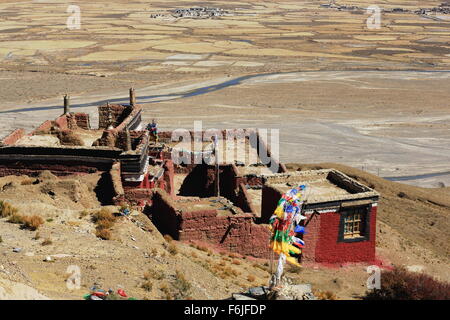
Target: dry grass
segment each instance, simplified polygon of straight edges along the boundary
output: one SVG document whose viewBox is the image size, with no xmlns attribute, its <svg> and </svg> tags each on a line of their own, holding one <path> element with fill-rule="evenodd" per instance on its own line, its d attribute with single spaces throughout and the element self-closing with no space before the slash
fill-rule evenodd
<svg viewBox="0 0 450 320">
<path fill-rule="evenodd" d="M 142 288 L 147 291 L 150 292 L 152 290 L 153 286 L 152 282 L 148 281 L 145 281 L 145 282 L 141 284 L 141 288 Z"/>
<path fill-rule="evenodd" d="M 169 243 L 173 241 L 173 238 L 168 234 L 166 234 L 162 237 L 164 237 L 165 241 Z"/>
<path fill-rule="evenodd" d="M 80 212 L 79 218 L 81 219 L 89 215 L 89 212 L 86 210 L 84 210 Z"/>
<path fill-rule="evenodd" d="M 111 211 L 105 208 L 102 208 L 102 209 L 96 212 L 92 215 L 92 220 L 94 223 L 98 223 L 98 221 L 106 221 L 115 222 L 117 218 Z"/>
<path fill-rule="evenodd" d="M 41 244 L 43 246 L 45 246 L 53 244 L 53 241 L 50 239 L 48 238 L 44 240 Z"/>
<path fill-rule="evenodd" d="M 181 299 L 187 299 L 189 296 L 191 289 L 192 286 L 190 282 L 186 279 L 184 275 L 181 271 L 177 270 L 175 276 L 175 281 L 173 284 L 174 292 L 174 298 L 178 300 Z"/>
<path fill-rule="evenodd" d="M 176 244 L 174 242 L 170 242 L 172 243 L 169 243 L 167 251 L 172 255 L 176 255 L 178 253 L 178 249 Z"/>
<path fill-rule="evenodd" d="M 254 282 L 256 279 L 254 275 L 248 275 L 247 277 L 247 281 L 252 282 Z"/>
<path fill-rule="evenodd" d="M 314 294 L 314 296 L 316 296 L 318 300 L 337 300 L 337 297 L 333 292 L 329 291 L 315 291 Z"/>
<path fill-rule="evenodd" d="M 108 229 L 97 229 L 95 233 L 95 235 L 99 238 L 100 238 L 104 240 L 110 240 L 112 238 L 111 233 Z"/>
<path fill-rule="evenodd" d="M 240 265 L 241 263 L 239 260 L 235 259 L 233 259 L 231 263 L 235 265 Z"/>
<path fill-rule="evenodd" d="M 96 236 L 104 240 L 110 240 L 112 237 L 111 233 L 111 229 L 118 218 L 109 210 L 105 208 L 102 208 L 102 209 L 96 212 L 92 215 L 92 220 L 96 225 Z"/>
<path fill-rule="evenodd" d="M 144 280 L 152 280 L 152 279 L 156 280 L 160 280 L 164 279 L 165 275 L 164 274 L 161 270 L 150 269 L 146 272 L 145 272 L 143 276 Z"/>
<path fill-rule="evenodd" d="M 10 215 L 8 219 L 8 222 L 15 224 L 20 224 L 23 229 L 27 229 L 33 231 L 37 230 L 43 223 L 44 225 L 44 220 L 39 216 L 35 215 L 29 216 L 21 215 L 17 213 L 13 213 L 15 214 Z"/>
<path fill-rule="evenodd" d="M 0 217 L 3 218 L 8 217 L 10 216 L 18 213 L 18 209 L 12 206 L 10 203 L 3 201 L 0 200 Z"/>
</svg>

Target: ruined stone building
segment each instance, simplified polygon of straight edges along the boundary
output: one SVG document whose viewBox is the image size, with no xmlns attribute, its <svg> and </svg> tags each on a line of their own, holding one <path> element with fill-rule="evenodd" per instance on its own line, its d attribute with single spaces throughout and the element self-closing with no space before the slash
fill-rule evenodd
<svg viewBox="0 0 450 320">
<path fill-rule="evenodd" d="M 296 185 L 305 183 L 310 191 L 305 208 L 307 217 L 311 217 L 304 238 L 306 245 L 304 252 L 305 261 L 336 263 L 340 262 L 375 261 L 375 233 L 378 193 L 336 170 L 321 170 L 290 172 L 272 156 L 268 146 L 255 129 L 219 131 L 215 134 L 222 139 L 214 151 L 237 148 L 237 154 L 245 155 L 245 162 L 232 158 L 217 164 L 207 163 L 205 153 L 212 153 L 211 135 L 207 132 L 192 133 L 194 139 L 185 145 L 172 139 L 172 132 L 160 132 L 157 139 L 146 130 L 141 118 L 142 107 L 136 103 L 134 91 L 130 89 L 130 104 L 106 104 L 98 107 L 99 117 L 99 128 L 91 128 L 89 114 L 70 112 L 67 98 L 64 114 L 51 121 L 46 121 L 30 133 L 26 133 L 24 129 L 15 130 L 0 142 L 0 176 L 21 175 L 37 176 L 42 170 L 50 170 L 54 175 L 63 176 L 100 172 L 104 178 L 101 186 L 106 194 L 111 195 L 107 202 L 118 205 L 126 202 L 138 207 L 150 218 L 161 233 L 168 234 L 177 240 L 204 242 L 240 254 L 263 258 L 269 257 L 270 251 L 268 244 L 270 233 L 267 222 L 283 192 Z M 172 156 L 178 152 L 189 159 L 188 163 L 178 163 Z M 202 146 L 200 152 L 187 152 L 194 144 Z M 231 132 L 232 140 L 225 138 Z"/>
</svg>

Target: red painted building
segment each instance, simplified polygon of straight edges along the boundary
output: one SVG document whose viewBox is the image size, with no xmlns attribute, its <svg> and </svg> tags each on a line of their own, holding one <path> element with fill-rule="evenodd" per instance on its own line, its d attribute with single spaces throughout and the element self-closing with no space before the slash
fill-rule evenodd
<svg viewBox="0 0 450 320">
<path fill-rule="evenodd" d="M 303 261 L 312 261 L 324 263 L 365 262 L 375 261 L 376 214 L 379 194 L 373 190 L 336 170 L 312 170 L 314 171 L 297 172 L 290 174 L 276 175 L 266 178 L 262 193 L 262 209 L 261 218 L 262 222 L 267 222 L 274 210 L 282 194 L 295 185 L 302 184 L 307 186 L 305 194 L 306 202 L 304 206 L 305 213 L 309 220 L 304 237 L 305 245 L 303 253 Z"/>
</svg>

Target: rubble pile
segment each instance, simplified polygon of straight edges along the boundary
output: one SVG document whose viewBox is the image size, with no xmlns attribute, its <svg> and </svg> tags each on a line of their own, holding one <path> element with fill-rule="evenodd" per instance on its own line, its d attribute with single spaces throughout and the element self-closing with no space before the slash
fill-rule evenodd
<svg viewBox="0 0 450 320">
<path fill-rule="evenodd" d="M 247 291 L 242 293 L 236 293 L 232 295 L 231 300 L 317 300 L 317 299 L 312 292 L 311 284 L 290 284 L 286 283 L 276 290 L 270 289 L 269 287 L 265 286 L 251 288 Z"/>
<path fill-rule="evenodd" d="M 185 8 L 175 9 L 170 12 L 172 13 L 168 15 L 160 14 L 153 14 L 149 17 L 154 18 L 162 18 L 166 17 L 179 18 L 185 18 L 206 19 L 224 16 L 229 16 L 233 14 L 226 10 L 220 8 L 208 7 L 194 7 L 190 8 Z"/>
</svg>

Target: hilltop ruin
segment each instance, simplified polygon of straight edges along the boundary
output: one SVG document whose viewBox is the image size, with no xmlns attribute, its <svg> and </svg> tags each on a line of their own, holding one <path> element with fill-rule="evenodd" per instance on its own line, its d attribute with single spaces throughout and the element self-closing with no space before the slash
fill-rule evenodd
<svg viewBox="0 0 450 320">
<path fill-rule="evenodd" d="M 194 139 L 191 143 L 201 145 L 201 152 L 190 152 L 192 145 L 181 145 L 171 131 L 160 132 L 155 138 L 142 122 L 142 106 L 136 103 L 135 91 L 131 88 L 129 104 L 105 104 L 98 107 L 99 117 L 98 129 L 91 128 L 89 114 L 70 112 L 69 98 L 65 98 L 64 113 L 52 121 L 46 121 L 30 133 L 18 128 L 2 140 L 0 148 L 0 176 L 13 175 L 36 176 L 46 169 L 58 176 L 79 175 L 100 172 L 104 177 L 101 187 L 105 194 L 112 194 L 107 204 L 120 205 L 126 203 L 136 206 L 149 217 L 161 233 L 169 235 L 176 240 L 205 242 L 239 254 L 263 258 L 269 257 L 268 241 L 270 234 L 267 223 L 283 192 L 295 185 L 304 184 L 311 186 L 305 207 L 309 225 L 304 239 L 307 244 L 304 250 L 304 260 L 329 263 L 375 261 L 375 233 L 378 193 L 336 170 L 319 170 L 291 172 L 271 154 L 271 150 L 256 129 L 217 130 L 214 136 L 219 138 L 219 143 L 212 149 L 211 133 L 206 131 L 193 133 Z M 236 156 L 245 154 L 244 163 L 235 157 L 219 163 L 210 163 L 205 155 L 220 150 L 237 150 Z M 172 157 L 178 153 L 185 157 L 187 163 L 180 163 Z"/>
</svg>

